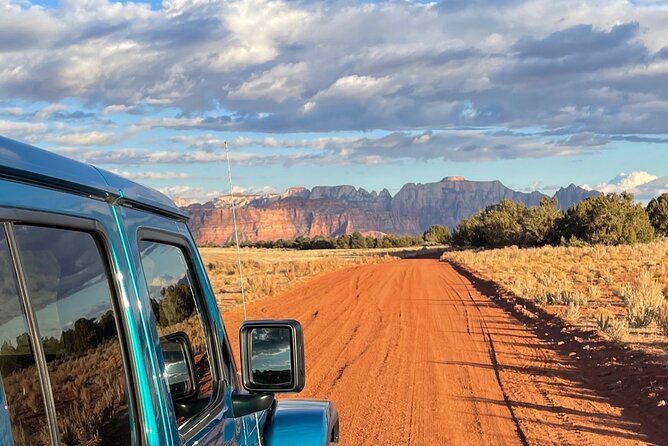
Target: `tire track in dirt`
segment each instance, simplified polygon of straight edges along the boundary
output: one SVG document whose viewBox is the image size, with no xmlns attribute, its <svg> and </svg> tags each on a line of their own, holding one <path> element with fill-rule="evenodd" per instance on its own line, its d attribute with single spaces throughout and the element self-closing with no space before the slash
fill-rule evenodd
<svg viewBox="0 0 668 446">
<path fill-rule="evenodd" d="M 638 425 L 624 418 L 621 409 L 588 388 L 575 374 L 569 358 L 560 356 L 550 343 L 540 340 L 526 327 L 481 294 L 448 264 L 432 259 L 414 259 L 356 267 L 325 274 L 299 284 L 283 293 L 249 305 L 248 312 L 254 318 L 294 318 L 302 321 L 306 338 L 307 384 L 299 398 L 324 398 L 333 400 L 338 406 L 341 422 L 341 443 L 347 445 L 472 445 L 476 444 L 507 445 L 599 444 L 609 446 L 628 444 L 648 444 Z M 223 314 L 236 354 L 238 346 L 235 334 L 241 321 L 241 311 L 237 309 Z"/>
</svg>

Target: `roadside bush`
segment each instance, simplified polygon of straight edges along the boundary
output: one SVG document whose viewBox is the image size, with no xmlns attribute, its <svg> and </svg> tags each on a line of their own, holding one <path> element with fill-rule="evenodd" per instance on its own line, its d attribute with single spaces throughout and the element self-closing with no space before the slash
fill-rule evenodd
<svg viewBox="0 0 668 446">
<path fill-rule="evenodd" d="M 661 307 L 658 314 L 657 320 L 657 324 L 659 328 L 663 334 L 668 335 L 668 302 L 665 302 Z"/>
<path fill-rule="evenodd" d="M 611 311 L 607 309 L 604 309 L 599 311 L 596 317 L 596 321 L 598 328 L 608 336 L 612 341 L 621 342 L 628 336 L 628 330 L 626 321 L 621 319 L 616 318 L 615 314 Z"/>
<path fill-rule="evenodd" d="M 646 208 L 646 212 L 650 222 L 654 229 L 656 234 L 662 236 L 668 236 L 668 193 L 664 193 L 658 197 L 651 200 Z"/>
<path fill-rule="evenodd" d="M 665 303 L 665 299 L 660 284 L 654 280 L 650 272 L 645 270 L 641 272 L 637 280 L 634 284 L 623 284 L 619 291 L 620 296 L 623 300 L 627 310 L 627 322 L 631 327 L 640 328 L 649 326 L 653 321 L 658 319 L 660 310 Z"/>
<path fill-rule="evenodd" d="M 558 207 L 556 200 L 544 198 L 538 207 L 527 207 L 524 203 L 505 200 L 461 221 L 453 235 L 453 242 L 459 246 L 482 247 L 502 247 L 506 246 L 531 247 L 556 244 L 572 247 L 580 247 L 594 244 L 617 245 L 651 241 L 654 237 L 654 224 L 661 230 L 668 227 L 668 195 L 661 201 L 657 200 L 646 212 L 640 204 L 634 202 L 633 195 L 626 193 L 601 195 L 591 197 L 573 206 L 564 214 Z M 652 216 L 652 224 L 648 215 Z"/>
<path fill-rule="evenodd" d="M 558 235 L 556 231 L 557 223 L 563 216 L 557 205 L 556 200 L 544 198 L 538 207 L 527 207 L 524 203 L 507 200 L 502 200 L 499 204 L 488 207 L 484 210 L 460 222 L 453 237 L 453 242 L 459 246 L 490 247 L 516 246 L 521 247 L 539 246 L 554 242 Z"/>
<path fill-rule="evenodd" d="M 562 313 L 562 317 L 567 320 L 570 321 L 575 321 L 579 319 L 580 315 L 580 309 L 579 305 L 573 303 L 569 303 L 563 311 Z"/>
<path fill-rule="evenodd" d="M 423 237 L 424 241 L 428 243 L 439 244 L 447 244 L 451 242 L 451 235 L 449 230 L 446 226 L 440 225 L 433 225 L 424 232 Z"/>
<path fill-rule="evenodd" d="M 591 197 L 569 208 L 561 222 L 558 229 L 563 239 L 568 240 L 573 238 L 591 244 L 617 245 L 651 241 L 654 236 L 654 230 L 646 213 L 640 204 L 635 203 L 632 194 L 624 193 L 620 194 L 604 194 Z"/>
<path fill-rule="evenodd" d="M 365 236 L 357 231 L 352 234 L 343 234 L 335 238 L 324 236 L 316 236 L 312 238 L 305 236 L 300 236 L 293 240 L 288 240 L 280 239 L 272 241 L 245 242 L 240 245 L 243 247 L 250 247 L 270 249 L 276 248 L 281 249 L 294 249 L 303 250 L 326 249 L 356 249 L 379 248 L 389 248 L 419 246 L 425 243 L 424 238 L 420 236 L 398 236 L 388 235 L 381 237 Z"/>
</svg>

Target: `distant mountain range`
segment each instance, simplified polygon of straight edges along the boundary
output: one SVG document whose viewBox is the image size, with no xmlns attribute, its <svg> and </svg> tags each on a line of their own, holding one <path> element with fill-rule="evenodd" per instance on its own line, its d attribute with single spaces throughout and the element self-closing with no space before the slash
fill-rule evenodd
<svg viewBox="0 0 668 446">
<path fill-rule="evenodd" d="M 233 240 L 233 228 L 230 203 L 235 202 L 240 239 L 246 241 L 293 239 L 299 236 L 313 237 L 318 235 L 335 236 L 356 231 L 378 235 L 382 234 L 411 235 L 420 234 L 433 224 L 441 224 L 454 229 L 459 221 L 488 206 L 499 203 L 504 198 L 536 206 L 545 195 L 539 192 L 526 193 L 515 191 L 505 186 L 499 181 L 468 181 L 461 177 L 447 177 L 438 182 L 422 184 L 406 183 L 393 197 L 386 188 L 378 193 L 347 185 L 337 186 L 317 186 L 310 190 L 302 187 L 292 187 L 283 194 L 259 195 L 228 195 L 203 204 L 194 203 L 183 207 L 191 217 L 189 224 L 199 244 L 220 244 Z M 560 206 L 565 209 L 582 200 L 599 193 L 572 185 L 558 190 L 555 195 Z"/>
</svg>

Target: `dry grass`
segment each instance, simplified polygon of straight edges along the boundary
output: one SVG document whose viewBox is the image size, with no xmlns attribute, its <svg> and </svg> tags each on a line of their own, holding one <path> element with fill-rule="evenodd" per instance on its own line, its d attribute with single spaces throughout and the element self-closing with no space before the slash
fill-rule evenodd
<svg viewBox="0 0 668 446">
<path fill-rule="evenodd" d="M 621 286 L 619 293 L 627 309 L 627 322 L 632 327 L 647 327 L 658 318 L 659 312 L 665 301 L 661 285 L 654 279 L 649 271 L 643 270 L 634 283 L 627 283 Z"/>
<path fill-rule="evenodd" d="M 356 265 L 383 262 L 397 256 L 402 257 L 416 252 L 416 248 L 345 250 L 336 249 L 328 250 L 291 250 L 245 248 L 241 249 L 241 260 L 245 283 L 245 290 L 249 301 L 260 299 L 277 293 L 299 281 L 324 272 L 332 271 Z M 220 309 L 224 311 L 241 303 L 241 297 L 237 263 L 236 250 L 232 248 L 200 248 L 200 252 L 217 299 Z"/>
<path fill-rule="evenodd" d="M 659 240 L 651 243 L 625 246 L 549 247 L 525 249 L 513 247 L 491 250 L 446 252 L 442 258 L 463 265 L 496 282 L 515 294 L 543 305 L 550 312 L 558 314 L 576 325 L 599 329 L 609 337 L 618 340 L 626 340 L 651 346 L 661 333 L 668 334 L 668 304 L 664 292 L 668 287 L 668 240 Z"/>
</svg>

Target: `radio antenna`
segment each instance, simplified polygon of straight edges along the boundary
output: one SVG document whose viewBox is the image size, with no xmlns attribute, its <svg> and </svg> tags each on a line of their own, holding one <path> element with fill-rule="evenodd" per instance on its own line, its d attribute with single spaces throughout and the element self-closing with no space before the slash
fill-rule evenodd
<svg viewBox="0 0 668 446">
<path fill-rule="evenodd" d="M 241 290 L 244 321 L 248 320 L 247 319 L 246 299 L 243 274 L 243 270 L 241 260 L 241 256 L 236 213 L 236 206 L 233 194 L 233 185 L 231 171 L 231 164 L 229 154 L 229 150 L 227 141 L 224 141 L 224 147 L 226 156 L 231 209 L 233 223 L 234 237 L 236 247 L 237 261 L 239 280 Z M 259 446 L 262 446 L 262 442 L 260 434 L 258 416 L 256 412 L 255 415 L 256 432 Z M 245 422 L 242 421 L 244 426 L 244 433 L 245 431 Z"/>
<path fill-rule="evenodd" d="M 238 272 L 242 301 L 244 321 L 248 320 L 247 319 L 246 299 L 244 282 L 239 239 L 238 232 L 238 228 L 236 214 L 236 206 L 233 194 L 233 185 L 231 171 L 231 164 L 229 154 L 229 150 L 227 141 L 224 141 L 224 145 L 226 157 L 230 198 L 234 237 L 236 247 L 236 251 Z"/>
</svg>

